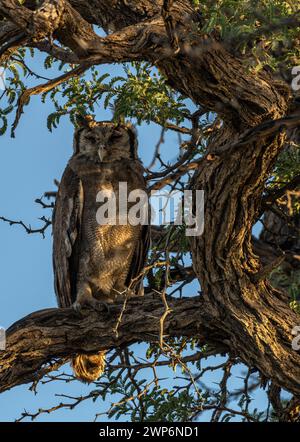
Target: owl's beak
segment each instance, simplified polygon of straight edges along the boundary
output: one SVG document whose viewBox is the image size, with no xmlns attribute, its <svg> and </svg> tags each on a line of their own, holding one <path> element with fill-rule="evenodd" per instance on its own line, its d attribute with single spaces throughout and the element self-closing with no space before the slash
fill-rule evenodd
<svg viewBox="0 0 300 442">
<path fill-rule="evenodd" d="M 103 161 L 105 153 L 105 149 L 104 145 L 100 145 L 98 150 L 98 154 L 101 162 L 102 161 Z"/>
</svg>

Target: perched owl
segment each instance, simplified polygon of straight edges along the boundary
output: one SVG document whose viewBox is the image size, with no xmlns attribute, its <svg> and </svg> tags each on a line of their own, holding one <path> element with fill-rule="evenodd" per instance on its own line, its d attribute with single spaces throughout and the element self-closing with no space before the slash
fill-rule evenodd
<svg viewBox="0 0 300 442">
<path fill-rule="evenodd" d="M 149 244 L 149 229 L 147 225 L 120 224 L 118 219 L 116 225 L 100 224 L 96 214 L 99 207 L 99 192 L 113 192 L 118 197 L 120 182 L 127 183 L 128 193 L 136 189 L 146 190 L 146 184 L 143 175 L 144 170 L 137 154 L 137 139 L 133 127 L 128 125 L 116 125 L 110 122 L 102 122 L 79 128 L 75 133 L 74 142 L 74 152 L 64 172 L 59 188 L 53 216 L 53 258 L 56 296 L 60 307 L 69 307 L 73 305 L 76 309 L 88 304 L 96 308 L 101 303 L 111 303 L 129 293 L 130 296 L 143 294 L 142 284 L 138 277 L 142 272 L 146 258 Z M 91 382 L 99 378 L 103 371 L 105 360 L 105 351 L 90 355 L 78 355 L 73 358 L 72 365 L 76 378 L 86 382 Z M 139 282 L 134 285 L 130 284 L 132 280 Z M 119 213 L 119 204 L 115 214 Z M 132 204 L 128 203 L 128 211 Z"/>
</svg>

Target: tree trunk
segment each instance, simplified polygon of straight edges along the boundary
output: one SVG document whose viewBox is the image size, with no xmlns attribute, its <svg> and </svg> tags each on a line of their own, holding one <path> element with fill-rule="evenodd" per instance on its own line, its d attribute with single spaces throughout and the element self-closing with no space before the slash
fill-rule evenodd
<svg viewBox="0 0 300 442">
<path fill-rule="evenodd" d="M 212 318 L 209 324 L 214 324 L 214 328 L 224 332 L 230 336 L 227 343 L 233 354 L 237 354 L 249 365 L 259 368 L 260 372 L 275 383 L 295 393 L 299 392 L 300 367 L 299 354 L 292 349 L 292 329 L 299 324 L 299 318 L 282 299 L 281 294 L 265 280 L 260 278 L 261 265 L 252 250 L 251 237 L 251 230 L 259 210 L 259 205 L 264 183 L 271 166 L 282 144 L 284 136 L 280 135 L 272 139 L 263 140 L 237 150 L 230 155 L 213 159 L 194 179 L 194 188 L 205 189 L 205 226 L 210 226 L 200 238 L 193 238 L 192 244 L 194 268 L 202 285 L 205 301 L 210 307 L 209 312 Z"/>
</svg>

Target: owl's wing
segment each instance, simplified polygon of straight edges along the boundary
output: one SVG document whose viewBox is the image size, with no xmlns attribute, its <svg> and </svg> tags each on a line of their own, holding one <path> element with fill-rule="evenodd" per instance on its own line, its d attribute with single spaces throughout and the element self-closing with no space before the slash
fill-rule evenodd
<svg viewBox="0 0 300 442">
<path fill-rule="evenodd" d="M 144 294 L 143 283 L 143 276 L 142 272 L 144 267 L 147 260 L 147 256 L 150 245 L 150 227 L 144 224 L 141 228 L 141 236 L 140 240 L 137 245 L 133 256 L 129 272 L 127 276 L 126 286 L 130 285 L 131 281 L 136 278 L 138 278 L 137 282 L 131 287 L 135 290 L 137 294 L 141 296 Z"/>
<path fill-rule="evenodd" d="M 80 234 L 83 203 L 83 189 L 81 181 L 68 165 L 64 172 L 59 188 L 56 200 L 53 216 L 53 261 L 55 288 L 58 304 L 61 307 L 70 307 L 76 298 L 75 288 L 77 271 L 78 253 L 76 242 Z"/>
</svg>

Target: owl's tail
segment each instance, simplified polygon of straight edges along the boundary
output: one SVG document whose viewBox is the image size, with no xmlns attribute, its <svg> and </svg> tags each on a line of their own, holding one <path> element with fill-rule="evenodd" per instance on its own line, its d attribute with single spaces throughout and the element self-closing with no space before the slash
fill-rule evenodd
<svg viewBox="0 0 300 442">
<path fill-rule="evenodd" d="M 103 374 L 105 366 L 105 351 L 101 351 L 97 353 L 90 355 L 81 354 L 74 357 L 71 364 L 75 377 L 79 380 L 86 383 L 94 382 Z"/>
</svg>

